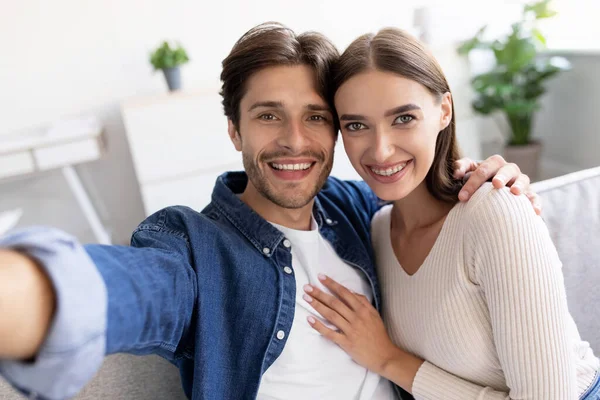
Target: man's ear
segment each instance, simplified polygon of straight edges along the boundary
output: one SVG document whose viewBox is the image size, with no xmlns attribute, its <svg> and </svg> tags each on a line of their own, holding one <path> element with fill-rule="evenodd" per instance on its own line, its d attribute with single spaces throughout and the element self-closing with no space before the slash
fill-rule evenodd
<svg viewBox="0 0 600 400">
<path fill-rule="evenodd" d="M 240 152 L 242 151 L 242 146 L 241 137 L 239 133 L 237 128 L 230 118 L 229 120 L 228 118 L 228 132 L 231 140 L 234 145 L 235 149 Z"/>
<path fill-rule="evenodd" d="M 453 114 L 452 109 L 452 97 L 451 93 L 447 92 L 442 96 L 441 107 L 440 131 L 448 127 L 452 119 Z"/>
</svg>

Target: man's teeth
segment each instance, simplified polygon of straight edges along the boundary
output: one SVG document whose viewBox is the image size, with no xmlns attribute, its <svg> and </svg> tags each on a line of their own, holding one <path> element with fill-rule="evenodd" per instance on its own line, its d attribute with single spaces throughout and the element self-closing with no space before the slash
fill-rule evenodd
<svg viewBox="0 0 600 400">
<path fill-rule="evenodd" d="M 306 170 L 310 168 L 312 164 L 312 163 L 287 164 L 282 164 L 272 163 L 273 168 L 280 170 Z"/>
<path fill-rule="evenodd" d="M 375 174 L 385 176 L 390 176 L 401 171 L 406 165 L 408 163 L 403 163 L 391 168 L 384 169 L 380 169 L 372 167 L 371 168 L 371 169 Z"/>
</svg>

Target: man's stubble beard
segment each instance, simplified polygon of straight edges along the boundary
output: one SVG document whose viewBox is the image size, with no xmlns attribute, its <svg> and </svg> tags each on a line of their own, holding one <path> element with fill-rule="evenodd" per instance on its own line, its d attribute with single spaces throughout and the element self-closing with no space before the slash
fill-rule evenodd
<svg viewBox="0 0 600 400">
<path fill-rule="evenodd" d="M 322 168 L 316 183 L 314 187 L 310 190 L 308 194 L 300 193 L 291 196 L 287 196 L 283 193 L 277 193 L 270 185 L 267 179 L 261 171 L 257 164 L 251 156 L 243 153 L 243 164 L 249 180 L 253 185 L 259 194 L 271 202 L 282 208 L 292 209 L 296 209 L 304 207 L 312 201 L 324 185 L 333 167 L 333 152 L 325 164 L 321 164 Z M 294 184 L 292 182 L 289 189 L 293 191 Z M 271 168 L 268 164 L 266 168 Z"/>
</svg>

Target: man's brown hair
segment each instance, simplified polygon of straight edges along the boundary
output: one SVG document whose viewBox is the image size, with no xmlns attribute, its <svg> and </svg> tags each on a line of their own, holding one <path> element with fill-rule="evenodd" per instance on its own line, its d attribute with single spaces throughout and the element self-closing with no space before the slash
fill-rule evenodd
<svg viewBox="0 0 600 400">
<path fill-rule="evenodd" d="M 333 106 L 331 80 L 331 68 L 333 64 L 339 58 L 339 52 L 330 40 L 320 33 L 308 32 L 298 35 L 284 25 L 274 22 L 267 22 L 253 28 L 244 34 L 236 43 L 227 57 L 223 60 L 221 77 L 222 85 L 221 94 L 225 114 L 239 129 L 240 111 L 240 102 L 246 92 L 245 82 L 256 72 L 266 67 L 286 65 L 307 65 L 314 69 L 316 76 L 317 91 L 322 98 L 329 105 L 334 116 L 335 112 Z M 337 117 L 334 117 L 335 124 L 337 132 Z"/>
</svg>

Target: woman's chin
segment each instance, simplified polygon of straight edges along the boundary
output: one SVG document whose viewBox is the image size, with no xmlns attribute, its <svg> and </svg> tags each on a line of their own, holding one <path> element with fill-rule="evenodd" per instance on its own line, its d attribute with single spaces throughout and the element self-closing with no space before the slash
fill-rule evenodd
<svg viewBox="0 0 600 400">
<path fill-rule="evenodd" d="M 371 187 L 378 198 L 386 202 L 392 202 L 400 200 L 406 197 L 411 192 L 404 188 L 400 188 L 396 187 L 397 188 L 390 187 L 386 188 L 376 187 L 371 186 Z"/>
</svg>

